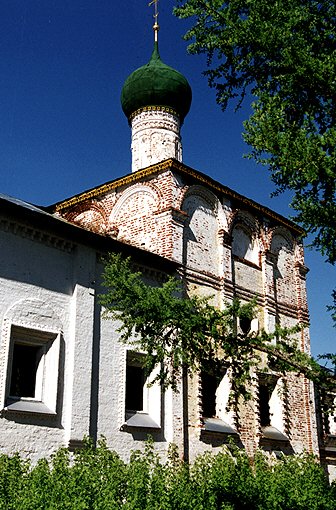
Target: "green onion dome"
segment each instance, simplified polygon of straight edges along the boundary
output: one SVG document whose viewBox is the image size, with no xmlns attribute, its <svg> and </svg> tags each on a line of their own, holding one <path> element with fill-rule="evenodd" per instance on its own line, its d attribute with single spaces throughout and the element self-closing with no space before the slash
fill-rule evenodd
<svg viewBox="0 0 336 510">
<path fill-rule="evenodd" d="M 159 54 L 157 41 L 155 43 L 154 50 L 150 60 L 147 64 L 134 71 L 125 81 L 121 94 L 121 102 L 123 111 L 129 120 L 137 110 L 148 107 L 167 107 L 171 109 L 179 116 L 181 125 L 190 108 L 192 95 L 189 83 L 183 75 L 171 67 L 162 62 Z"/>
</svg>

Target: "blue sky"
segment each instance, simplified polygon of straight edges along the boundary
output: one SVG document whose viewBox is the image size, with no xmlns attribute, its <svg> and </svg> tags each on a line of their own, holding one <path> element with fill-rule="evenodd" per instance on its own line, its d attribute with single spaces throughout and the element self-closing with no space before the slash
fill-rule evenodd
<svg viewBox="0 0 336 510">
<path fill-rule="evenodd" d="M 130 172 L 130 130 L 120 106 L 120 93 L 124 81 L 131 72 L 149 60 L 153 45 L 153 11 L 144 0 L 130 0 L 126 2 L 111 0 L 6 0 L 0 6 L 0 191 L 38 205 L 48 205 Z M 242 122 L 249 113 L 248 103 L 236 114 L 231 106 L 224 114 L 216 104 L 214 91 L 209 89 L 202 73 L 206 66 L 205 57 L 186 55 L 187 43 L 181 39 L 190 22 L 176 19 L 172 14 L 173 0 L 161 0 L 159 7 L 159 43 L 162 60 L 185 74 L 193 90 L 193 104 L 182 129 L 184 160 L 186 164 L 207 174 L 228 186 L 286 216 L 292 214 L 288 206 L 290 194 L 270 199 L 273 187 L 266 169 L 242 157 L 248 150 L 242 139 Z M 313 353 L 335 351 L 335 329 L 326 310 L 332 288 L 336 286 L 335 269 L 325 263 L 320 255 L 306 249 L 306 264 L 311 268 L 308 277 L 308 293 L 311 316 L 311 336 Z"/>
</svg>

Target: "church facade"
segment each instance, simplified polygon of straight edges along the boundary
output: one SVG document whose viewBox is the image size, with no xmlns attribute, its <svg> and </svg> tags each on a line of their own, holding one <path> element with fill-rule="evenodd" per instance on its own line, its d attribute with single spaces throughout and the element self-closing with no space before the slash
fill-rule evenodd
<svg viewBox="0 0 336 510">
<path fill-rule="evenodd" d="M 2 269 L 0 299 L 1 331 L 0 360 L 1 381 L 0 450 L 7 453 L 18 451 L 36 460 L 64 446 L 74 449 L 80 447 L 84 436 L 106 437 L 108 446 L 127 458 L 131 449 L 142 448 L 147 435 L 151 433 L 158 451 L 164 455 L 170 442 L 177 444 L 181 455 L 190 460 L 204 450 L 216 451 L 231 438 L 251 454 L 258 448 L 287 454 L 306 451 L 321 455 L 332 471 L 334 447 L 318 435 L 314 388 L 304 377 L 290 374 L 285 378 L 273 373 L 256 373 L 251 402 L 241 404 L 236 412 L 226 410 L 231 376 L 227 372 L 219 383 L 202 373 L 187 380 L 181 378 L 179 392 L 146 385 L 141 354 L 118 342 L 118 324 L 102 319 L 99 298 L 104 256 L 111 251 L 130 256 L 149 282 L 157 285 L 168 275 L 179 275 L 189 293 L 212 297 L 213 303 L 221 309 L 235 297 L 245 302 L 256 297 L 259 315 L 247 326 L 250 331 L 273 331 L 276 323 L 288 327 L 309 322 L 306 293 L 306 272 L 300 228 L 285 218 L 183 164 L 180 129 L 191 105 L 191 92 L 187 79 L 161 61 L 156 40 L 153 54 L 148 64 L 132 73 L 125 83 L 122 93 L 122 105 L 132 130 L 132 173 L 64 200 L 47 208 L 40 208 L 0 195 L 0 224 Z M 298 339 L 301 350 L 310 352 L 309 331 L 305 328 Z M 330 438 L 333 431 L 323 430 Z"/>
</svg>

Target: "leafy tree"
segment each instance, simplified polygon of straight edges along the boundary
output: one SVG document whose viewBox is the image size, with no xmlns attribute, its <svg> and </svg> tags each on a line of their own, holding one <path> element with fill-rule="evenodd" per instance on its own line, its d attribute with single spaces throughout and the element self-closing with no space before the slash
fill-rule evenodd
<svg viewBox="0 0 336 510">
<path fill-rule="evenodd" d="M 171 277 L 160 287 L 154 287 L 145 283 L 140 272 L 133 272 L 130 259 L 124 259 L 118 254 L 110 254 L 103 275 L 103 285 L 107 288 L 107 292 L 100 296 L 100 302 L 105 308 L 105 317 L 120 321 L 121 341 L 134 344 L 146 353 L 145 366 L 149 374 L 157 366 L 161 367 L 157 378 L 165 385 L 176 387 L 177 377 L 183 369 L 190 373 L 196 370 L 213 371 L 220 370 L 224 367 L 231 370 L 232 392 L 231 404 L 235 395 L 242 395 L 248 399 L 253 368 L 262 366 L 267 354 L 267 367 L 281 373 L 292 371 L 301 373 L 328 391 L 335 386 L 335 380 L 312 358 L 298 348 L 296 335 L 300 330 L 300 326 L 290 329 L 277 326 L 274 333 L 258 332 L 245 334 L 237 330 L 237 320 L 252 319 L 256 311 L 256 306 L 254 302 L 243 304 L 236 300 L 222 311 L 211 305 L 209 299 L 195 296 L 183 297 L 183 291 L 180 281 Z"/>
<path fill-rule="evenodd" d="M 184 37 L 192 42 L 187 49 L 194 54 L 203 54 L 207 56 L 208 68 L 204 73 L 208 78 L 210 86 L 215 88 L 218 104 L 225 110 L 230 100 L 235 100 L 238 108 L 246 96 L 253 98 L 251 116 L 245 123 L 245 139 L 252 149 L 250 156 L 268 167 L 276 187 L 275 194 L 288 190 L 294 191 L 294 196 L 291 204 L 296 213 L 295 218 L 306 230 L 314 235 L 313 244 L 332 265 L 336 263 L 336 124 L 336 5 L 334 0 L 279 0 L 272 2 L 265 0 L 179 0 L 175 13 L 181 18 L 191 18 L 193 25 Z"/>
</svg>

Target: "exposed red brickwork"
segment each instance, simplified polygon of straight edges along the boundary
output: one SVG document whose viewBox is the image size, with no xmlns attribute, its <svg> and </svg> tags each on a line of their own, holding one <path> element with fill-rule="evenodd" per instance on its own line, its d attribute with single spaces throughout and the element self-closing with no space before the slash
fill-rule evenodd
<svg viewBox="0 0 336 510">
<path fill-rule="evenodd" d="M 245 301 L 256 296 L 259 307 L 259 326 L 272 332 L 276 322 L 292 327 L 298 320 L 306 324 L 308 316 L 305 281 L 306 269 L 304 265 L 302 243 L 296 238 L 298 230 L 285 225 L 286 221 L 280 217 L 277 223 L 276 215 L 260 207 L 250 208 L 248 201 L 212 183 L 211 189 L 203 175 L 198 179 L 195 171 L 189 176 L 172 166 L 162 165 L 157 172 L 141 171 L 120 186 L 109 185 L 109 190 L 91 200 L 74 202 L 66 209 L 59 208 L 60 213 L 68 220 L 95 231 L 99 231 L 179 262 L 184 269 L 184 277 L 189 292 L 201 295 L 214 295 L 214 302 L 219 306 L 236 296 Z M 282 406 L 286 411 L 286 430 L 289 440 L 286 452 L 307 450 L 316 452 L 316 435 L 311 418 L 314 409 L 311 403 L 310 386 L 304 378 L 289 374 L 286 384 L 287 389 Z M 250 454 L 261 444 L 258 396 L 258 391 L 256 386 L 253 401 L 241 405 L 237 418 L 237 426 L 240 440 Z M 200 414 L 198 384 L 191 381 L 189 389 L 189 416 L 190 436 L 197 442 L 191 446 L 195 454 L 205 448 L 214 448 L 221 445 L 215 437 L 206 445 L 200 439 Z M 235 229 L 240 229 L 237 237 L 246 243 L 246 248 L 233 255 L 232 248 L 235 242 Z M 306 329 L 299 340 L 302 349 L 309 351 L 309 335 Z M 274 445 L 265 441 L 265 449 L 279 449 L 279 445 Z"/>
</svg>

